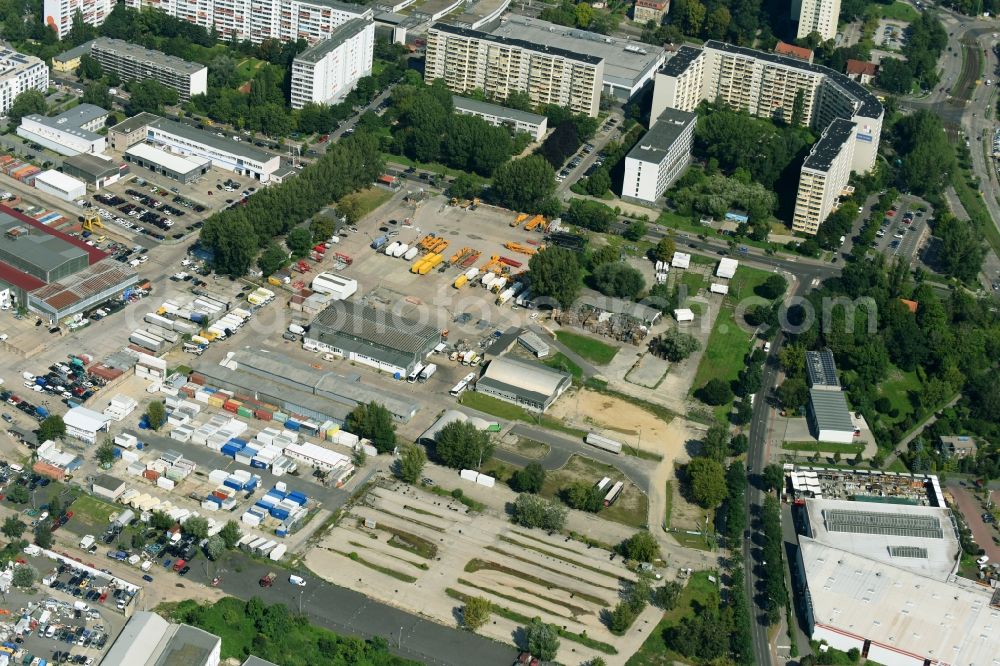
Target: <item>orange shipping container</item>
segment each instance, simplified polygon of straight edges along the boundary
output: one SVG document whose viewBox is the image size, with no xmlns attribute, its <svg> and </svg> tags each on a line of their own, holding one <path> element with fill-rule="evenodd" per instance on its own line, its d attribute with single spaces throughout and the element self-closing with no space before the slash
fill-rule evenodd
<svg viewBox="0 0 1000 666">
<path fill-rule="evenodd" d="M 160 473 L 154 470 L 148 469 L 143 471 L 142 476 L 147 479 L 154 482 L 160 477 Z"/>
</svg>

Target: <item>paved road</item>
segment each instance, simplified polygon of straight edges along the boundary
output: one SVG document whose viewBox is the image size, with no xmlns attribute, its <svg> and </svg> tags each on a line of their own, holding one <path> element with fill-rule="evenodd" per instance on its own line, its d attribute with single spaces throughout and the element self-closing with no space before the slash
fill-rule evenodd
<svg viewBox="0 0 1000 666">
<path fill-rule="evenodd" d="M 912 432 L 901 440 L 896 446 L 893 451 L 886 459 L 883 466 L 886 470 L 896 459 L 901 453 L 905 451 L 912 440 L 921 434 L 926 428 L 935 423 L 939 412 L 951 407 L 959 401 L 961 394 L 958 394 L 945 405 L 925 419 L 922 424 L 914 428 Z"/>
<path fill-rule="evenodd" d="M 572 350 L 562 343 L 556 338 L 552 336 L 539 325 L 532 324 L 527 327 L 537 335 L 554 347 L 571 361 L 581 368 L 584 379 L 588 379 L 596 375 L 601 375 L 600 371 Z"/>
<path fill-rule="evenodd" d="M 579 440 L 539 427 L 523 424 L 517 424 L 512 427 L 510 432 L 518 436 L 547 444 L 551 447 L 550 453 L 541 462 L 546 469 L 557 469 L 566 463 L 573 454 L 585 455 L 600 462 L 617 467 L 634 483 L 641 488 L 648 488 L 650 463 L 636 457 L 624 454 L 618 455 L 584 444 Z"/>
<path fill-rule="evenodd" d="M 1000 547 L 993 542 L 993 537 L 996 533 L 994 526 L 985 524 L 980 516 L 984 511 L 981 503 L 967 488 L 963 487 L 953 479 L 947 483 L 947 489 L 955 499 L 958 508 L 969 527 L 976 543 L 985 550 L 985 554 L 989 556 L 991 562 L 1000 564 Z"/>
</svg>

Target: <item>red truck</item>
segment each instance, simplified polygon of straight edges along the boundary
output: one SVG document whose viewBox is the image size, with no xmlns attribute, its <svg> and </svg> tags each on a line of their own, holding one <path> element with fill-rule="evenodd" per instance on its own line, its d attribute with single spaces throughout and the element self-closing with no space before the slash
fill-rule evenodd
<svg viewBox="0 0 1000 666">
<path fill-rule="evenodd" d="M 267 588 L 271 586 L 276 578 L 276 572 L 270 572 L 259 580 L 260 587 Z"/>
<path fill-rule="evenodd" d="M 174 572 L 178 572 L 183 569 L 186 564 L 186 560 L 182 559 L 177 559 L 172 568 Z"/>
</svg>

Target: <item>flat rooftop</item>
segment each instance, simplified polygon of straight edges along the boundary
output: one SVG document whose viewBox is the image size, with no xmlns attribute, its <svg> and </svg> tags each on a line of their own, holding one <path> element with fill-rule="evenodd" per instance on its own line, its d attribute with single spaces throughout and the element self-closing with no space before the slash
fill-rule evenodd
<svg viewBox="0 0 1000 666">
<path fill-rule="evenodd" d="M 472 30 L 439 22 L 432 25 L 430 29 L 467 38 L 489 41 L 546 54 L 583 62 L 595 66 L 602 62 L 603 58 L 549 44 L 550 40 L 542 42 L 533 42 L 519 35 L 511 36 L 506 36 L 502 34 L 484 32 Z"/>
<path fill-rule="evenodd" d="M 687 69 L 697 58 L 702 52 L 703 48 L 687 45 L 682 45 L 677 50 L 667 61 L 660 70 L 660 73 L 669 76 L 677 77 L 684 73 Z"/>
<path fill-rule="evenodd" d="M 92 41 L 92 49 L 112 52 L 126 59 L 147 63 L 161 69 L 172 71 L 176 73 L 190 75 L 205 69 L 205 65 L 189 61 L 135 44 L 117 39 L 102 37 Z"/>
<path fill-rule="evenodd" d="M 992 666 L 1000 652 L 1000 608 L 994 600 L 994 590 L 955 576 L 946 582 L 932 579 L 840 549 L 828 546 L 807 537 L 799 537 L 799 544 L 814 622 L 818 629 L 824 628 L 862 640 L 871 640 L 873 651 L 877 648 L 880 654 L 869 654 L 871 658 L 884 663 L 895 663 L 881 652 L 896 653 L 906 664 L 921 660 L 959 665 Z"/>
<path fill-rule="evenodd" d="M 545 116 L 521 110 L 504 107 L 500 105 L 460 96 L 452 95 L 453 104 L 456 109 L 463 109 L 468 111 L 510 119 L 534 125 L 538 125 L 547 120 Z"/>
<path fill-rule="evenodd" d="M 93 142 L 102 136 L 92 131 L 83 129 L 83 125 L 103 117 L 107 117 L 109 112 L 103 108 L 90 104 L 81 104 L 53 117 L 48 117 L 37 114 L 29 114 L 25 118 L 47 127 Z"/>
<path fill-rule="evenodd" d="M 161 119 L 160 116 L 146 112 L 142 112 L 111 127 L 109 131 L 124 134 L 129 134 L 149 125 L 153 122 Z"/>
<path fill-rule="evenodd" d="M 665 56 L 665 50 L 661 47 L 650 45 L 634 40 L 628 40 L 558 25 L 537 19 L 510 13 L 501 22 L 499 26 L 492 31 L 493 35 L 519 39 L 538 44 L 543 44 L 579 54 L 587 54 L 605 60 L 604 81 L 621 87 L 631 87 L 661 64 Z"/>
<path fill-rule="evenodd" d="M 809 390 L 812 410 L 815 415 L 819 430 L 831 430 L 839 432 L 854 432 L 854 426 L 847 403 L 844 391 L 818 388 L 813 388 Z"/>
<path fill-rule="evenodd" d="M 629 152 L 628 158 L 658 164 L 666 157 L 670 149 L 677 140 L 692 123 L 696 122 L 697 114 L 668 107 L 661 114 L 654 125 Z"/>
<path fill-rule="evenodd" d="M 830 499 L 806 499 L 806 508 L 809 524 L 809 536 L 820 543 L 941 581 L 947 581 L 958 569 L 961 548 L 950 509 L 936 507 Z"/>
<path fill-rule="evenodd" d="M 158 118 L 148 124 L 163 131 L 219 151 L 239 156 L 258 163 L 264 163 L 278 156 L 262 150 L 254 146 L 247 141 L 234 141 L 191 126 L 164 118 Z"/>
<path fill-rule="evenodd" d="M 848 142 L 852 139 L 855 127 L 854 122 L 841 118 L 836 118 L 823 132 L 819 141 L 814 144 L 804 162 L 803 167 L 822 172 L 827 171 Z"/>
<path fill-rule="evenodd" d="M 120 165 L 117 161 L 109 159 L 105 157 L 87 153 L 80 153 L 80 154 L 65 158 L 63 161 L 65 165 L 70 166 L 96 178 L 105 177 L 118 173 L 120 169 Z"/>
<path fill-rule="evenodd" d="M 138 143 L 126 150 L 124 154 L 133 156 L 159 165 L 179 174 L 187 174 L 209 165 L 211 161 L 206 158 L 191 157 L 175 154 L 145 143 Z"/>
<path fill-rule="evenodd" d="M 0 207 L 0 258 L 6 255 L 19 258 L 41 270 L 48 271 L 54 269 L 68 261 L 87 255 L 83 249 L 54 234 L 49 233 L 49 229 L 39 223 L 29 224 L 29 219 L 13 210 Z"/>
<path fill-rule="evenodd" d="M 371 22 L 355 17 L 336 27 L 329 37 L 304 50 L 293 59 L 297 61 L 301 61 L 309 63 L 317 63 L 342 44 L 349 39 L 364 31 Z"/>
</svg>

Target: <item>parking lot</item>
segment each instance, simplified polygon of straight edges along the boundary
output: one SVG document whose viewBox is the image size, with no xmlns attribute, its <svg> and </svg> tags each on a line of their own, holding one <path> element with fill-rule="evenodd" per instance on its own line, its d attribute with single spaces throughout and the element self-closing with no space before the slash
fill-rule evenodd
<svg viewBox="0 0 1000 666">
<path fill-rule="evenodd" d="M 927 222 L 932 216 L 932 212 L 926 204 L 914 197 L 902 196 L 899 201 L 880 224 L 873 247 L 889 256 L 912 262 L 930 233 Z M 872 223 L 879 222 L 872 219 Z"/>
<path fill-rule="evenodd" d="M 876 46 L 889 50 L 900 50 L 907 42 L 908 24 L 900 21 L 884 19 L 880 20 L 874 36 L 874 42 Z"/>
</svg>

